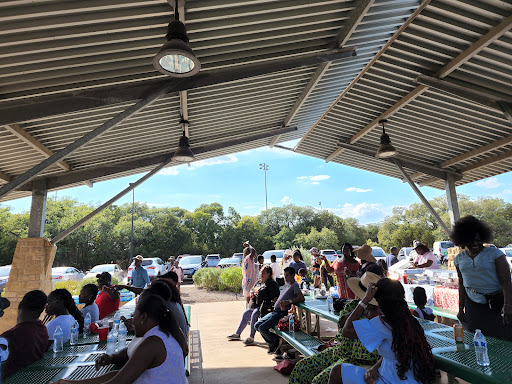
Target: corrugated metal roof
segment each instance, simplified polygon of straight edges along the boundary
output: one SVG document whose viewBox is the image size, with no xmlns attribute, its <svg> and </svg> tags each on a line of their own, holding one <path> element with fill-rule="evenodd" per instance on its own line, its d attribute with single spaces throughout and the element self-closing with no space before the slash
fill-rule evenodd
<svg viewBox="0 0 512 384">
<path fill-rule="evenodd" d="M 172 20 L 172 9 L 165 0 L 128 0 L 121 3 L 112 0 L 66 1 L 20 1 L 0 2 L 0 21 L 2 28 L 0 39 L 0 105 L 17 100 L 29 103 L 36 97 L 150 81 L 166 78 L 152 67 L 151 60 L 163 43 L 167 25 Z M 192 47 L 202 64 L 202 71 L 207 72 L 270 59 L 289 57 L 333 48 L 340 31 L 362 1 L 326 0 L 322 1 L 226 0 L 198 1 L 188 0 L 185 6 L 185 21 Z M 279 128 L 315 72 L 317 66 L 309 66 L 190 90 L 186 94 L 191 147 L 217 143 Z M 417 0 L 376 0 L 356 27 L 344 46 L 357 46 L 358 56 L 334 61 L 290 124 L 298 125 L 298 130 L 281 136 L 279 141 L 300 138 L 387 41 L 419 4 Z M 175 149 L 180 135 L 180 99 L 178 93 L 171 93 L 63 159 L 75 171 L 113 164 L 121 160 L 137 159 L 170 152 Z M 18 126 L 51 151 L 57 152 L 135 103 L 133 101 L 18 122 Z M 0 126 L 0 179 L 16 177 L 46 158 Z M 271 137 L 201 154 L 198 160 L 268 145 Z M 112 175 L 90 179 L 95 182 L 145 171 L 152 167 L 142 167 Z M 3 200 L 26 196 L 29 192 L 15 191 L 1 198 Z M 42 175 L 64 174 L 62 167 L 53 166 Z"/>
<path fill-rule="evenodd" d="M 349 142 L 360 147 L 377 151 L 381 129 L 371 123 L 382 116 L 389 120 L 386 130 L 400 155 L 428 165 L 442 167 L 444 162 L 512 135 L 512 118 L 508 119 L 498 105 L 493 106 L 478 104 L 444 90 L 426 87 L 399 108 L 387 113 L 388 109 L 408 98 L 421 86 L 414 80 L 421 75 L 440 77 L 450 84 L 461 85 L 471 90 L 500 92 L 505 102 L 512 99 L 512 32 L 512 3 L 498 1 L 434 0 L 405 28 L 378 58 L 314 126 L 296 147 L 297 152 L 326 159 L 334 156 L 333 161 L 402 179 L 399 170 L 380 159 L 355 154 L 347 149 L 335 156 L 339 142 Z M 443 168 L 463 172 L 463 178 L 456 182 L 459 185 L 509 171 L 512 161 L 506 158 L 512 146 L 505 145 Z M 501 23 L 501 31 L 491 43 L 475 53 L 468 50 Z M 429 181 L 428 185 L 444 189 L 444 181 L 416 173 L 415 182 Z M 445 75 L 438 76 L 450 62 L 456 61 L 463 51 L 469 55 Z M 369 126 L 373 128 L 360 137 L 354 136 Z M 473 170 L 484 159 L 491 163 Z M 501 161 L 491 162 L 492 158 L 499 155 Z"/>
</svg>

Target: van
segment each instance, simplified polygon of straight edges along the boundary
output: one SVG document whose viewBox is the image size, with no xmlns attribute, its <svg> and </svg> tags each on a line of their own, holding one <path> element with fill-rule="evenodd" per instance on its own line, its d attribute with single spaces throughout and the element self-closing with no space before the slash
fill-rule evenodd
<svg viewBox="0 0 512 384">
<path fill-rule="evenodd" d="M 454 247 L 455 245 L 450 241 L 435 241 L 433 247 L 433 252 L 438 258 L 441 262 L 445 262 L 447 258 L 448 254 L 448 249 Z"/>
</svg>

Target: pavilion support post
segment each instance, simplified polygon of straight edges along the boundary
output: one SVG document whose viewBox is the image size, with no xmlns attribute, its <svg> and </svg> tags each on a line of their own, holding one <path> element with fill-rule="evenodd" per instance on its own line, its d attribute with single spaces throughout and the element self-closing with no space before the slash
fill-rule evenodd
<svg viewBox="0 0 512 384">
<path fill-rule="evenodd" d="M 411 178 L 403 168 L 401 164 L 397 159 L 393 159 L 393 161 L 396 165 L 407 181 L 411 187 L 423 203 L 429 211 L 434 217 L 445 233 L 449 235 L 450 231 L 446 225 L 419 189 Z"/>
<path fill-rule="evenodd" d="M 46 180 L 38 180 L 33 183 L 31 209 L 29 222 L 28 235 L 29 238 L 43 238 L 45 217 L 46 209 L 47 193 Z"/>
<path fill-rule="evenodd" d="M 448 174 L 445 182 L 445 186 L 449 215 L 452 228 L 456 221 L 460 220 L 460 215 L 457 196 L 456 192 L 455 181 L 452 175 Z"/>
<path fill-rule="evenodd" d="M 8 299 L 11 303 L 10 307 L 5 310 L 5 313 L 0 322 L 0 334 L 16 325 L 18 305 L 26 293 L 33 290 L 41 290 L 47 294 L 51 293 L 52 287 L 52 276 L 51 271 L 57 247 L 51 244 L 47 239 L 39 238 L 20 238 L 17 243 L 13 258 L 12 265 L 8 281 L 5 290 L 4 297 Z"/>
</svg>

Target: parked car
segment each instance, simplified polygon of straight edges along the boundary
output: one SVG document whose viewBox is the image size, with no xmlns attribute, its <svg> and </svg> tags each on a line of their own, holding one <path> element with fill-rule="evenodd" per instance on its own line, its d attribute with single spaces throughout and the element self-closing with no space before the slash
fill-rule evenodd
<svg viewBox="0 0 512 384">
<path fill-rule="evenodd" d="M 243 260 L 243 253 L 241 252 L 238 253 L 233 253 L 232 258 L 236 258 L 235 257 L 239 259 L 241 263 Z"/>
<path fill-rule="evenodd" d="M 325 256 L 330 262 L 334 262 L 338 257 L 338 255 L 336 251 L 332 249 L 328 250 L 320 250 L 320 255 Z"/>
<path fill-rule="evenodd" d="M 166 273 L 166 263 L 159 258 L 144 258 L 142 262 L 142 267 L 147 270 L 149 277 L 153 278 L 157 277 Z M 135 267 L 135 265 L 133 261 L 128 268 L 128 282 L 131 278 L 132 272 Z"/>
<path fill-rule="evenodd" d="M 450 241 L 435 241 L 433 245 L 433 252 L 441 262 L 444 262 L 446 258 L 447 260 L 448 254 L 448 249 L 454 247 L 455 245 Z"/>
<path fill-rule="evenodd" d="M 412 250 L 414 250 L 414 247 L 404 247 L 402 248 L 401 248 L 398 254 L 398 257 L 397 257 L 399 261 L 402 260 L 409 260 L 411 259 L 410 255 Z"/>
<path fill-rule="evenodd" d="M 220 262 L 221 258 L 220 254 L 208 254 L 206 257 L 206 267 L 216 267 L 219 262 Z"/>
<path fill-rule="evenodd" d="M 84 273 L 80 271 L 73 267 L 54 267 L 56 268 L 52 268 L 52 280 L 66 281 L 67 280 L 81 281 L 84 277 Z"/>
<path fill-rule="evenodd" d="M 276 262 L 280 263 L 283 258 L 285 250 L 267 250 L 262 254 L 264 258 L 264 264 L 268 264 L 269 265 L 271 264 L 271 260 L 270 259 L 271 255 L 275 255 L 276 257 Z"/>
<path fill-rule="evenodd" d="M 8 281 L 9 276 L 11 269 L 11 265 L 7 265 L 5 266 L 0 266 L 0 293 L 2 293 L 3 292 Z"/>
<path fill-rule="evenodd" d="M 512 247 L 506 247 L 504 248 L 499 248 L 505 255 L 509 264 L 511 270 L 512 272 Z"/>
<path fill-rule="evenodd" d="M 114 277 L 114 276 L 121 282 L 123 282 L 125 277 L 125 273 L 122 269 L 118 264 L 101 264 L 103 265 L 98 265 L 94 266 L 91 270 L 87 272 L 84 278 L 96 277 L 96 275 L 102 273 L 102 272 L 106 272 L 110 273 L 110 275 Z"/>
<path fill-rule="evenodd" d="M 217 268 L 224 268 L 235 267 L 239 267 L 241 266 L 241 262 L 239 258 L 237 257 L 233 257 L 229 258 L 224 258 L 220 260 L 216 267 Z"/>
<path fill-rule="evenodd" d="M 378 262 L 379 259 L 383 259 L 385 260 L 387 255 L 386 254 L 384 250 L 380 247 L 372 247 L 372 254 Z"/>
<path fill-rule="evenodd" d="M 200 269 L 204 266 L 204 261 L 202 255 L 191 255 L 189 256 L 185 256 L 180 260 L 179 265 L 183 271 L 183 275 L 185 279 L 191 279 L 196 271 Z"/>
</svg>

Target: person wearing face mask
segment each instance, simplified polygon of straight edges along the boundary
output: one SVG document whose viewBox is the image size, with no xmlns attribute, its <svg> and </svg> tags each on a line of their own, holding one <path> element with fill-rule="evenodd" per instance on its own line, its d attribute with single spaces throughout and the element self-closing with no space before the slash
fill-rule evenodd
<svg viewBox="0 0 512 384">
<path fill-rule="evenodd" d="M 288 266 L 284 271 L 285 282 L 286 282 L 274 306 L 273 311 L 266 315 L 256 322 L 255 327 L 257 331 L 259 331 L 268 346 L 268 353 L 275 353 L 279 345 L 279 337 L 270 331 L 278 323 L 281 318 L 285 317 L 293 304 L 304 302 L 304 297 L 298 284 L 295 280 L 295 270 Z"/>
<path fill-rule="evenodd" d="M 479 328 L 484 335 L 506 340 L 512 340 L 512 286 L 509 266 L 505 256 L 498 248 L 484 247 L 483 243 L 492 241 L 492 231 L 485 223 L 472 216 L 466 216 L 455 223 L 451 234 L 451 238 L 454 244 L 465 248 L 462 252 L 456 255 L 454 261 L 457 270 L 459 282 L 459 311 L 457 316 L 461 322 L 466 323 L 471 331 Z"/>
<path fill-rule="evenodd" d="M 329 273 L 335 272 L 337 277 L 337 290 L 339 298 L 349 299 L 353 299 L 356 297 L 347 284 L 347 278 L 358 271 L 360 266 L 358 261 L 356 260 L 353 248 L 350 243 L 344 243 L 342 247 L 342 256 L 337 258 L 330 266 L 326 261 L 325 266 Z M 325 256 L 322 257 L 326 260 Z"/>
</svg>

